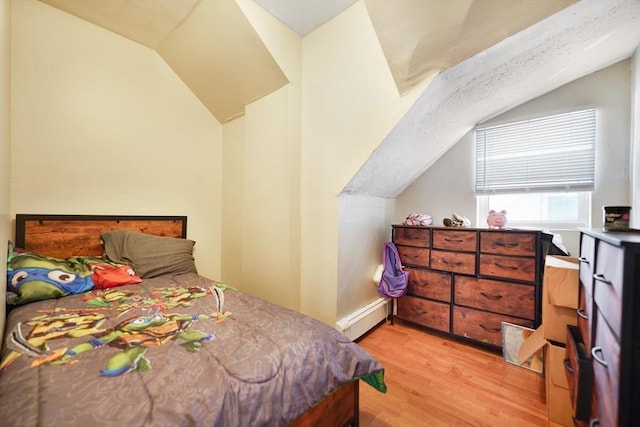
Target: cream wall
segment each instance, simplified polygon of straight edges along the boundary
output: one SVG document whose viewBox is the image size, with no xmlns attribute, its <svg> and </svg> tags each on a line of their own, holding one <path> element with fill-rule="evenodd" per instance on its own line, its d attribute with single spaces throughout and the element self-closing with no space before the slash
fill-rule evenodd
<svg viewBox="0 0 640 427">
<path fill-rule="evenodd" d="M 246 107 L 245 117 L 225 126 L 225 156 L 223 169 L 224 202 L 232 201 L 228 206 L 223 204 L 223 211 L 228 222 L 224 223 L 222 231 L 225 243 L 230 244 L 224 248 L 223 280 L 246 292 L 293 309 L 299 309 L 299 221 L 298 217 L 299 197 L 299 177 L 296 173 L 298 161 L 299 139 L 289 134 L 293 113 L 288 108 L 290 104 L 300 104 L 294 88 L 288 86 Z"/>
<path fill-rule="evenodd" d="M 382 263 L 383 244 L 390 240 L 390 226 L 395 215 L 395 199 L 387 199 L 375 197 L 343 195 L 339 199 L 338 261 L 337 320 L 349 315 L 359 308 L 379 298 L 373 277 L 378 265 Z"/>
<path fill-rule="evenodd" d="M 11 170 L 10 157 L 10 139 L 11 135 L 10 126 L 10 110 L 11 88 L 10 84 L 11 70 L 10 48 L 11 34 L 11 1 L 0 1 L 0 105 L 0 246 L 0 284 L 0 332 L 4 332 L 6 308 L 4 301 L 6 290 L 6 260 L 7 252 L 3 243 L 9 239 L 11 227 L 10 206 L 10 174 Z M 4 334 L 0 333 L 0 347 L 2 344 Z"/>
<path fill-rule="evenodd" d="M 302 140 L 301 163 L 302 278 L 301 311 L 332 324 L 342 316 L 343 311 L 350 312 L 371 301 L 358 299 L 350 302 L 350 307 L 342 307 L 338 312 L 338 300 L 351 286 L 355 286 L 373 274 L 368 267 L 380 257 L 364 262 L 355 282 L 339 276 L 339 263 L 348 262 L 354 258 L 338 259 L 340 245 L 372 253 L 369 247 L 362 248 L 357 242 L 341 240 L 339 234 L 341 216 L 339 196 L 345 186 L 406 110 L 413 98 L 400 98 L 379 45 L 363 2 L 359 2 L 303 39 L 302 60 Z M 369 239 L 361 239 L 362 244 Z"/>
<path fill-rule="evenodd" d="M 570 83 L 485 122 L 485 124 L 495 124 L 521 120 L 533 117 L 589 106 L 597 107 L 596 185 L 592 198 L 592 227 L 602 227 L 602 205 L 622 205 L 630 203 L 630 137 L 629 133 L 631 96 L 630 89 L 630 61 L 626 60 Z M 433 215 L 435 224 L 442 225 L 442 219 L 456 212 L 471 218 L 475 225 L 482 227 L 487 224 L 475 222 L 474 163 L 474 139 L 472 130 L 466 135 L 397 198 L 396 222 L 401 222 L 409 212 L 425 212 Z M 578 231 L 554 230 L 562 235 L 565 244 L 572 254 L 578 254 Z"/>
<path fill-rule="evenodd" d="M 289 80 L 287 86 L 247 106 L 245 116 L 224 126 L 223 199 L 223 279 L 246 291 L 333 324 L 344 314 L 354 311 L 377 297 L 374 287 L 367 283 L 380 259 L 382 236 L 361 237 L 349 232 L 341 234 L 341 224 L 347 224 L 373 204 L 375 209 L 360 226 L 376 224 L 377 228 L 386 229 L 393 201 L 349 199 L 347 211 L 341 210 L 340 193 L 348 181 L 415 98 L 416 92 L 404 98 L 399 97 L 363 3 L 357 4 L 324 26 L 302 39 L 250 2 L 238 2 Z M 352 263 L 339 266 L 338 255 L 339 250 L 348 253 L 341 262 Z"/>
<path fill-rule="evenodd" d="M 37 1 L 22 0 L 13 3 L 12 24 L 12 88 L 11 217 L 18 213 L 179 215 L 188 215 L 188 237 L 196 240 L 196 262 L 200 272 L 213 278 L 221 276 L 221 157 L 222 127 L 157 54 L 150 49 Z"/>
<path fill-rule="evenodd" d="M 252 2 L 237 2 L 287 77 L 290 84 L 246 106 L 244 116 L 224 125 L 223 130 L 223 223 L 221 232 L 223 240 L 223 261 L 222 280 L 244 291 L 292 309 L 299 310 L 300 282 L 300 89 L 301 38 Z"/>
<path fill-rule="evenodd" d="M 221 280 L 240 289 L 244 288 L 243 278 L 244 214 L 243 210 L 244 202 L 244 173 L 245 131 L 244 116 L 227 123 L 223 127 L 222 174 L 222 187 L 221 212 L 222 226 L 220 231 L 221 243 Z"/>
</svg>

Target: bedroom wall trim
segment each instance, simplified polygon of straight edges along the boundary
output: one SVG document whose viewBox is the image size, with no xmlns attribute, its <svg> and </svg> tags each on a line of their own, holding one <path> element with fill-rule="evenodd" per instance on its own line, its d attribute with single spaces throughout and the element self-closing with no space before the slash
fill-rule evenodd
<svg viewBox="0 0 640 427">
<path fill-rule="evenodd" d="M 364 306 L 347 316 L 339 320 L 336 324 L 336 328 L 351 340 L 355 340 L 367 332 L 379 323 L 385 320 L 388 316 L 389 300 L 384 298 L 379 298 Z"/>
</svg>

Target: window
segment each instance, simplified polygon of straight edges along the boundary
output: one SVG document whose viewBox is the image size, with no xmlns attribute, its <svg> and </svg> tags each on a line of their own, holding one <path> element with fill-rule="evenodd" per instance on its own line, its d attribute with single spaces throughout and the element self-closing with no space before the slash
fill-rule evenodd
<svg viewBox="0 0 640 427">
<path fill-rule="evenodd" d="M 548 229 L 567 229 L 581 227 L 591 227 L 590 215 L 591 209 L 591 192 L 563 192 L 561 193 L 526 193 L 483 195 L 477 197 L 477 212 L 478 224 L 486 224 L 487 213 L 492 209 L 498 211 L 507 210 L 508 227 L 538 227 Z"/>
<path fill-rule="evenodd" d="M 483 223 L 489 210 L 506 210 L 510 226 L 530 226 L 554 228 L 590 227 L 591 192 L 594 188 L 595 174 L 595 108 L 513 123 L 476 129 L 476 183 L 478 223 Z"/>
</svg>

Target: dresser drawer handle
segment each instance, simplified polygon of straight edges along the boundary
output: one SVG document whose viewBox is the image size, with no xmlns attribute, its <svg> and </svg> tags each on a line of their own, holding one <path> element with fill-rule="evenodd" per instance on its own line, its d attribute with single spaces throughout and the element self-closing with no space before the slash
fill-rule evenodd
<svg viewBox="0 0 640 427">
<path fill-rule="evenodd" d="M 588 321 L 589 317 L 587 314 L 586 315 L 583 308 L 579 308 L 578 310 L 577 308 L 577 315 L 581 318 Z"/>
<path fill-rule="evenodd" d="M 567 358 L 566 357 L 563 361 L 564 366 L 567 372 L 568 372 L 573 375 L 574 371 L 570 363 L 570 360 Z"/>
<path fill-rule="evenodd" d="M 505 243 L 501 241 L 496 241 L 494 244 L 494 246 L 502 247 L 507 248 L 511 248 L 519 246 L 519 243 Z"/>
<path fill-rule="evenodd" d="M 462 239 L 448 238 L 444 238 L 444 241 L 451 243 L 462 243 L 465 241 Z"/>
<path fill-rule="evenodd" d="M 585 257 L 581 257 L 583 256 L 579 257 L 578 258 L 579 262 L 587 264 L 590 264 L 588 259 Z"/>
<path fill-rule="evenodd" d="M 481 295 L 486 298 L 490 300 L 496 301 L 502 299 L 503 297 L 502 295 L 498 294 L 489 294 L 485 292 L 480 292 Z"/>
<path fill-rule="evenodd" d="M 414 284 L 416 285 L 414 286 L 421 287 L 425 287 L 429 285 L 429 282 L 418 282 Z"/>
<path fill-rule="evenodd" d="M 416 314 L 422 315 L 427 314 L 427 311 L 420 309 L 416 307 L 411 307 L 411 311 L 412 311 Z"/>
<path fill-rule="evenodd" d="M 480 327 L 484 330 L 488 332 L 494 333 L 499 332 L 501 332 L 501 328 L 491 328 L 486 326 L 482 324 L 479 324 Z"/>
<path fill-rule="evenodd" d="M 603 366 L 608 368 L 608 364 L 602 357 L 602 349 L 600 346 L 596 346 L 591 349 L 591 354 L 594 360 L 595 360 Z"/>
<path fill-rule="evenodd" d="M 442 263 L 446 265 L 453 266 L 459 266 L 463 265 L 463 262 L 451 262 L 446 260 L 442 260 Z"/>
<path fill-rule="evenodd" d="M 594 274 L 593 277 L 596 280 L 604 283 L 610 285 L 612 284 L 612 282 L 606 278 L 603 274 Z"/>
<path fill-rule="evenodd" d="M 600 425 L 599 418 L 594 418 L 590 420 L 589 427 L 595 427 Z"/>
<path fill-rule="evenodd" d="M 518 270 L 518 267 L 512 266 L 510 266 L 502 265 L 498 263 L 494 263 L 494 265 L 500 268 L 511 270 Z"/>
</svg>

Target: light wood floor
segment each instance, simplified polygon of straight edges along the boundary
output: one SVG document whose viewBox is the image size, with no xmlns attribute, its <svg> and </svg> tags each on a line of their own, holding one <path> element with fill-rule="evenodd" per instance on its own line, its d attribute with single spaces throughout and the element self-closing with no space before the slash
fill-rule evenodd
<svg viewBox="0 0 640 427">
<path fill-rule="evenodd" d="M 388 322 L 380 325 L 357 342 L 385 366 L 385 379 L 388 389 L 387 394 L 382 394 L 365 383 L 360 384 L 360 425 L 364 427 L 474 426 L 509 427 L 545 426 L 556 427 L 560 425 L 548 421 L 545 401 L 544 378 L 540 375 L 514 365 L 504 362 L 502 355 L 441 337 L 415 328 L 396 320 L 393 325 Z"/>
</svg>

